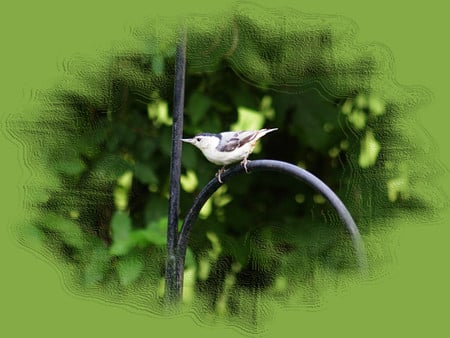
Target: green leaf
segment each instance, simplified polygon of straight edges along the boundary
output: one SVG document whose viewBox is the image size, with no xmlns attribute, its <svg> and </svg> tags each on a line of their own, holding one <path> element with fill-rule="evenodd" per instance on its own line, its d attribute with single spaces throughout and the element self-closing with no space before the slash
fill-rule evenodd
<svg viewBox="0 0 450 338">
<path fill-rule="evenodd" d="M 57 170 L 62 173 L 67 175 L 74 176 L 75 176 L 83 172 L 86 168 L 86 166 L 84 162 L 79 158 L 73 158 L 59 163 L 56 167 Z"/>
<path fill-rule="evenodd" d="M 184 191 L 188 192 L 192 192 L 197 188 L 198 184 L 198 180 L 196 175 L 194 171 L 190 170 L 187 170 L 186 175 L 182 175 L 180 179 L 181 186 Z"/>
<path fill-rule="evenodd" d="M 206 236 L 211 243 L 212 248 L 208 251 L 208 254 L 211 260 L 216 261 L 220 255 L 222 251 L 222 246 L 219 237 L 215 232 L 209 231 L 207 233 L 206 231 Z"/>
<path fill-rule="evenodd" d="M 104 279 L 106 271 L 108 270 L 110 263 L 110 256 L 108 250 L 106 246 L 100 244 L 93 249 L 88 262 L 84 270 L 84 283 L 88 286 L 94 285 Z"/>
<path fill-rule="evenodd" d="M 383 101 L 375 97 L 371 97 L 369 98 L 368 107 L 371 114 L 371 115 L 375 116 L 379 116 L 384 114 L 385 112 L 385 105 Z"/>
<path fill-rule="evenodd" d="M 348 117 L 349 122 L 357 129 L 360 130 L 365 129 L 367 117 L 363 110 L 355 109 L 357 110 L 353 110 Z"/>
<path fill-rule="evenodd" d="M 408 199 L 410 194 L 409 181 L 409 175 L 407 165 L 404 163 L 402 163 L 399 168 L 399 172 L 397 176 L 391 179 L 387 182 L 388 197 L 391 202 L 396 202 L 399 198 Z"/>
<path fill-rule="evenodd" d="M 150 119 L 158 126 L 163 124 L 168 126 L 172 125 L 173 121 L 171 117 L 169 116 L 168 105 L 167 101 L 160 99 L 156 101 L 149 104 L 148 104 L 147 108 L 147 112 L 149 119 Z"/>
<path fill-rule="evenodd" d="M 130 170 L 126 172 L 121 176 L 117 179 L 117 185 L 123 188 L 127 191 L 129 191 L 131 187 L 132 184 L 133 174 L 131 170 Z"/>
<path fill-rule="evenodd" d="M 296 137 L 305 146 L 310 147 L 315 150 L 321 152 L 326 152 L 332 144 L 331 137 L 331 133 L 324 131 L 324 125 L 335 125 L 337 117 L 336 107 L 322 100 L 319 94 L 314 91 L 311 91 L 298 97 L 292 96 L 285 97 L 276 95 L 273 104 L 274 108 L 277 112 L 277 118 L 279 111 L 284 111 L 287 117 L 292 114 L 292 122 L 288 128 L 292 136 Z"/>
<path fill-rule="evenodd" d="M 112 237 L 114 241 L 124 241 L 129 239 L 130 232 L 132 227 L 131 219 L 127 213 L 120 211 L 116 211 L 113 215 L 111 221 L 111 225 Z"/>
<path fill-rule="evenodd" d="M 113 242 L 109 250 L 110 255 L 117 256 L 123 256 L 127 254 L 132 248 L 133 246 L 131 241 L 115 241 L 117 242 Z"/>
<path fill-rule="evenodd" d="M 133 247 L 137 247 L 144 248 L 148 246 L 150 242 L 147 237 L 146 229 L 136 229 L 131 232 L 130 237 L 130 241 L 133 243 Z"/>
<path fill-rule="evenodd" d="M 347 99 L 342 106 L 341 109 L 342 114 L 347 115 L 349 115 L 351 112 L 353 108 L 353 103 L 352 99 Z"/>
<path fill-rule="evenodd" d="M 354 100 L 354 103 L 357 108 L 361 109 L 361 110 L 366 108 L 368 104 L 368 99 L 366 95 L 360 94 L 359 96 L 358 94 Z"/>
<path fill-rule="evenodd" d="M 115 180 L 125 173 L 126 171 L 130 169 L 130 164 L 123 159 L 117 155 L 111 154 L 106 154 L 99 159 L 95 164 L 91 174 L 93 177 L 102 181 L 111 181 Z"/>
<path fill-rule="evenodd" d="M 372 131 L 368 130 L 364 138 L 361 142 L 361 148 L 358 163 L 361 168 L 367 168 L 375 164 L 381 147 L 379 143 L 376 139 Z"/>
<path fill-rule="evenodd" d="M 212 101 L 209 97 L 198 91 L 195 91 L 190 97 L 188 103 L 186 107 L 186 111 L 191 117 L 193 125 L 197 125 L 202 119 L 204 117 L 211 106 Z"/>
<path fill-rule="evenodd" d="M 129 252 L 133 245 L 131 238 L 132 223 L 129 215 L 122 211 L 116 211 L 113 216 L 111 220 L 111 230 L 113 242 L 110 248 L 110 254 L 118 256 L 124 255 Z"/>
<path fill-rule="evenodd" d="M 145 230 L 145 234 L 148 241 L 156 245 L 165 245 L 167 240 L 167 218 L 162 216 L 159 220 L 151 222 L 148 224 Z"/>
<path fill-rule="evenodd" d="M 46 229 L 54 231 L 58 233 L 61 237 L 62 241 L 68 245 L 78 248 L 83 248 L 85 245 L 85 236 L 78 223 L 74 221 L 70 220 L 66 218 L 61 215 L 55 214 L 49 214 L 43 218 L 43 225 Z"/>
<path fill-rule="evenodd" d="M 164 59 L 163 55 L 159 54 L 157 54 L 153 56 L 152 61 L 152 69 L 155 74 L 160 76 L 161 75 L 164 73 Z"/>
<path fill-rule="evenodd" d="M 113 194 L 114 204 L 116 209 L 118 210 L 125 211 L 128 206 L 129 197 L 128 194 L 128 190 L 121 186 L 117 185 L 114 189 Z"/>
<path fill-rule="evenodd" d="M 137 179 L 141 182 L 145 184 L 158 184 L 159 180 L 152 167 L 148 165 L 141 162 L 136 162 L 134 170 L 134 174 Z"/>
<path fill-rule="evenodd" d="M 263 114 L 257 111 L 252 110 L 244 107 L 238 107 L 238 121 L 231 126 L 232 130 L 237 130 L 235 131 L 244 130 L 256 130 L 261 129 L 264 124 L 265 118 Z"/>
<path fill-rule="evenodd" d="M 192 250 L 188 247 L 187 246 L 185 261 L 185 267 L 195 267 L 196 265 L 196 261 L 195 256 Z"/>
<path fill-rule="evenodd" d="M 124 286 L 128 286 L 137 280 L 142 273 L 144 265 L 141 259 L 136 255 L 128 255 L 119 259 L 117 266 L 117 272 L 119 277 L 120 283 Z"/>
</svg>

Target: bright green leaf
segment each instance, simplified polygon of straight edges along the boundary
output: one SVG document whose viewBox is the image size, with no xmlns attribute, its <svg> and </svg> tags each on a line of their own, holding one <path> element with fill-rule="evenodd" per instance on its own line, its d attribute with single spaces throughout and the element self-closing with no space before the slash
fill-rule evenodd
<svg viewBox="0 0 450 338">
<path fill-rule="evenodd" d="M 233 200 L 232 196 L 226 193 L 228 189 L 226 185 L 222 185 L 213 195 L 213 201 L 215 206 L 219 207 L 223 207 L 229 203 Z"/>
<path fill-rule="evenodd" d="M 351 99 L 347 99 L 342 106 L 341 111 L 344 115 L 349 115 L 351 112 L 353 108 L 353 101 Z"/>
<path fill-rule="evenodd" d="M 117 179 L 117 184 L 126 189 L 127 190 L 129 190 L 131 187 L 133 176 L 133 172 L 130 170 L 128 170 L 121 176 Z"/>
<path fill-rule="evenodd" d="M 211 243 L 212 247 L 208 252 L 209 257 L 212 261 L 216 261 L 220 255 L 222 251 L 222 246 L 220 242 L 220 240 L 218 236 L 215 232 L 207 231 L 206 236 Z"/>
<path fill-rule="evenodd" d="M 172 119 L 169 115 L 168 108 L 168 103 L 163 100 L 159 99 L 154 102 L 150 103 L 147 107 L 147 109 L 148 117 L 155 122 L 156 125 L 161 125 L 161 124 L 169 126 L 172 125 Z"/>
<path fill-rule="evenodd" d="M 211 264 L 210 260 L 206 257 L 201 257 L 198 264 L 198 276 L 199 280 L 206 280 L 209 276 L 211 268 Z"/>
<path fill-rule="evenodd" d="M 182 175 L 180 179 L 181 186 L 185 192 L 192 192 L 197 188 L 198 184 L 198 180 L 196 175 L 194 171 L 190 170 L 187 170 L 186 175 Z"/>
<path fill-rule="evenodd" d="M 379 143 L 376 139 L 372 131 L 368 130 L 364 138 L 361 142 L 361 148 L 358 163 L 361 168 L 367 168 L 375 164 L 381 147 Z"/>
<path fill-rule="evenodd" d="M 277 276 L 275 280 L 273 288 L 274 288 L 274 290 L 278 292 L 282 292 L 286 290 L 287 289 L 289 285 L 287 280 L 286 277 L 282 276 Z"/>
<path fill-rule="evenodd" d="M 357 129 L 361 130 L 365 128 L 366 124 L 367 117 L 363 110 L 356 109 L 358 110 L 353 110 L 348 117 L 349 122 Z"/>
<path fill-rule="evenodd" d="M 121 186 L 116 186 L 113 192 L 114 204 L 117 210 L 124 211 L 127 209 L 128 205 L 128 190 L 124 188 Z"/>
<path fill-rule="evenodd" d="M 204 204 L 201 209 L 199 213 L 199 217 L 202 219 L 206 219 L 211 214 L 212 210 L 212 200 L 210 199 L 208 199 Z"/>
<path fill-rule="evenodd" d="M 195 294 L 196 272 L 196 271 L 195 267 L 188 267 L 184 270 L 184 274 L 183 281 L 184 281 L 183 288 L 183 298 L 182 296 L 183 303 L 192 303 Z"/>
<path fill-rule="evenodd" d="M 257 130 L 262 128 L 264 124 L 265 119 L 264 115 L 259 112 L 243 107 L 238 107 L 238 120 L 235 124 L 231 125 L 231 129 L 236 131 L 243 130 Z"/>
<path fill-rule="evenodd" d="M 387 181 L 387 185 L 388 193 L 388 197 L 391 202 L 397 201 L 400 197 L 406 199 L 409 197 L 409 179 L 408 170 L 405 164 L 399 168 L 399 172 L 400 171 L 398 176 Z"/>
<path fill-rule="evenodd" d="M 374 116 L 379 116 L 384 114 L 385 112 L 385 107 L 384 102 L 377 98 L 371 96 L 369 99 L 368 105 L 370 113 Z"/>
<path fill-rule="evenodd" d="M 366 95 L 361 94 L 357 96 L 354 101 L 355 105 L 357 108 L 362 109 L 366 108 L 368 104 L 368 100 Z"/>
</svg>

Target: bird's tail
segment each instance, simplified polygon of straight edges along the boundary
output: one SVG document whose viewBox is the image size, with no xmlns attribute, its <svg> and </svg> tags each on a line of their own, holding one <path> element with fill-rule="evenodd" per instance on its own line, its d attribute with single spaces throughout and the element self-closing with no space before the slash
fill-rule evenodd
<svg viewBox="0 0 450 338">
<path fill-rule="evenodd" d="M 273 131 L 279 130 L 277 129 L 279 128 L 275 128 L 269 129 L 265 128 L 260 130 L 259 130 L 257 134 L 256 139 L 258 139 Z"/>
</svg>

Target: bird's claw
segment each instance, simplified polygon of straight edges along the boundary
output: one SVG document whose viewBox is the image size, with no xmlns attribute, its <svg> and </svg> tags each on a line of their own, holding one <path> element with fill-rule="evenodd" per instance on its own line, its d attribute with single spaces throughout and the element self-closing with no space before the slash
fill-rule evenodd
<svg viewBox="0 0 450 338">
<path fill-rule="evenodd" d="M 242 162 L 241 161 L 241 166 L 242 164 L 245 170 L 247 174 L 248 173 L 249 173 L 247 166 L 247 163 L 250 162 L 247 158 L 244 158 Z"/>
<path fill-rule="evenodd" d="M 222 185 L 223 181 L 221 179 L 221 174 L 224 172 L 225 168 L 226 167 L 222 167 L 216 174 L 215 176 L 216 176 L 220 184 L 221 183 Z"/>
</svg>

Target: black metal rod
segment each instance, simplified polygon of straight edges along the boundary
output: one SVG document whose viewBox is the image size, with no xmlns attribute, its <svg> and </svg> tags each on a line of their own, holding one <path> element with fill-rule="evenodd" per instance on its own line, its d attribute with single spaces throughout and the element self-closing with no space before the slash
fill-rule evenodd
<svg viewBox="0 0 450 338">
<path fill-rule="evenodd" d="M 367 268 L 367 261 L 365 247 L 358 228 L 351 215 L 343 203 L 335 193 L 323 182 L 318 178 L 306 170 L 289 163 L 275 160 L 256 160 L 248 162 L 247 167 L 249 171 L 275 171 L 290 175 L 306 183 L 321 193 L 330 203 L 336 210 L 340 218 L 345 225 L 351 237 L 353 245 L 359 266 L 362 272 L 366 272 Z M 178 240 L 178 254 L 184 259 L 186 253 L 189 236 L 193 223 L 197 220 L 200 210 L 206 202 L 221 185 L 217 178 L 214 178 L 206 185 L 195 199 L 191 208 L 185 218 Z M 245 173 L 245 170 L 240 164 L 231 168 L 221 175 L 222 182 L 225 182 L 235 176 L 241 174 Z"/>
<path fill-rule="evenodd" d="M 170 169 L 169 209 L 168 214 L 167 247 L 167 256 L 165 278 L 165 292 L 166 302 L 170 304 L 176 303 L 181 299 L 182 291 L 182 280 L 179 279 L 180 274 L 179 269 L 179 261 L 177 253 L 178 227 L 179 205 L 181 166 L 181 161 L 183 125 L 184 102 L 185 82 L 186 52 L 186 33 L 183 28 L 177 47 L 175 65 L 174 95 L 172 137 L 172 145 Z"/>
</svg>

